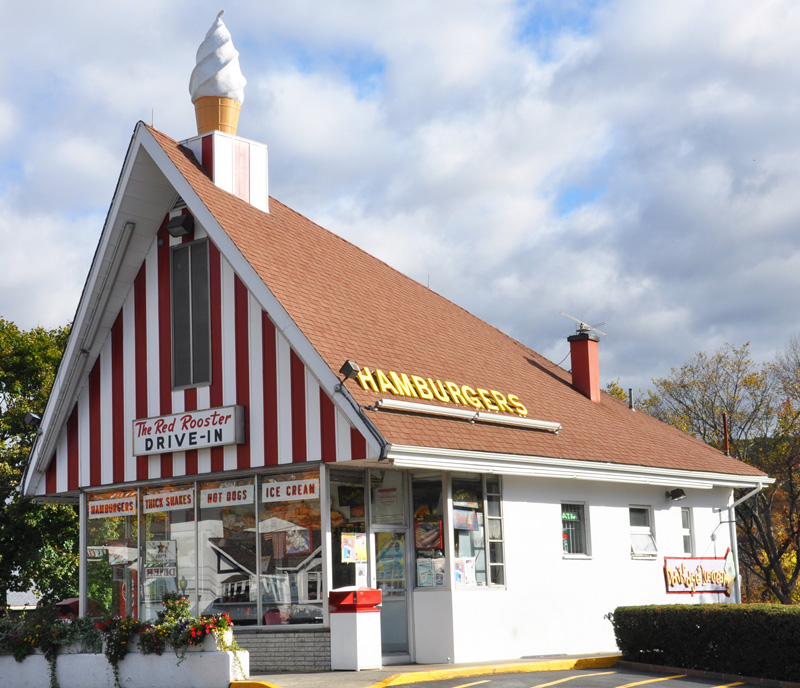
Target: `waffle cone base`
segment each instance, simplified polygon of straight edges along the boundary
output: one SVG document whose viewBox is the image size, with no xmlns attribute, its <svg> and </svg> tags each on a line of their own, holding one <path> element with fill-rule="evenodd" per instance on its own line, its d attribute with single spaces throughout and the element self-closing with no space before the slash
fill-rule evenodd
<svg viewBox="0 0 800 688">
<path fill-rule="evenodd" d="M 232 135 L 236 135 L 241 104 L 232 98 L 208 96 L 199 98 L 195 102 L 195 108 L 198 136 L 215 130 Z"/>
</svg>

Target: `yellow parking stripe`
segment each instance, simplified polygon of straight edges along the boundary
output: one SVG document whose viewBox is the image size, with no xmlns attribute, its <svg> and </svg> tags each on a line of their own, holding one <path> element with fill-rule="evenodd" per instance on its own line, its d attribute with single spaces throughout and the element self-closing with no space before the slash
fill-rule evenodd
<svg viewBox="0 0 800 688">
<path fill-rule="evenodd" d="M 668 680 L 679 678 L 686 677 L 685 673 L 684 675 L 671 675 L 663 677 L 624 684 L 615 688 L 632 688 L 636 686 Z"/>
<path fill-rule="evenodd" d="M 612 671 L 608 672 L 602 672 L 576 675 L 541 684 L 537 684 L 531 688 L 544 688 L 555 685 L 559 684 L 579 678 L 591 677 L 612 674 L 617 672 Z"/>
<path fill-rule="evenodd" d="M 733 682 L 735 683 L 731 683 L 713 687 L 714 688 L 731 688 L 734 686 L 744 685 L 744 682 Z"/>
</svg>

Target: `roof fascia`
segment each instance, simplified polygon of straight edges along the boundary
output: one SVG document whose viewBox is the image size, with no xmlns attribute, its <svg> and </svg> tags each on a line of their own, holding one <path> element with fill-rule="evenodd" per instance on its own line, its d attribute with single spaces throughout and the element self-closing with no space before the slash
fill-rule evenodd
<svg viewBox="0 0 800 688">
<path fill-rule="evenodd" d="M 136 161 L 136 154 L 141 144 L 142 132 L 148 132 L 140 120 L 135 127 L 89 272 L 81 294 L 69 337 L 42 418 L 38 440 L 33 448 L 21 482 L 21 490 L 24 495 L 34 496 L 47 467 L 45 463 L 54 450 L 54 446 L 71 410 L 90 363 L 95 359 L 104 338 L 98 335 L 113 284 L 108 281 L 116 276 L 131 237 L 123 235 L 124 227 L 115 227 L 125 191 Z"/>
<path fill-rule="evenodd" d="M 387 460 L 397 467 L 410 468 L 430 468 L 442 470 L 464 471 L 591 481 L 703 489 L 711 489 L 716 487 L 735 488 L 750 488 L 774 483 L 776 479 L 765 476 L 754 476 L 617 464 L 558 458 L 409 446 L 405 445 L 392 445 L 387 454 Z"/>
<path fill-rule="evenodd" d="M 337 404 L 340 409 L 366 439 L 369 453 L 370 445 L 376 456 L 385 450 L 387 443 L 376 427 L 364 414 L 357 403 L 262 279 L 191 185 L 148 129 L 143 128 L 142 145 L 175 189 L 191 212 L 203 227 L 245 285 L 269 314 L 275 325 L 301 359 L 312 371 L 329 397 L 336 403 L 336 393 L 341 394 L 348 403 Z M 374 442 L 370 442 L 370 437 L 374 438 Z"/>
</svg>

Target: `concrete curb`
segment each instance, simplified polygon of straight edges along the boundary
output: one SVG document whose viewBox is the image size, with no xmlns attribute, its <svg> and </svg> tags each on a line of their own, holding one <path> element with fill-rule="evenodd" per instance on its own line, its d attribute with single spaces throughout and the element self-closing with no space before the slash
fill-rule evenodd
<svg viewBox="0 0 800 688">
<path fill-rule="evenodd" d="M 729 683 L 739 682 L 771 688 L 800 688 L 800 683 L 753 677 L 747 677 L 710 671 L 663 666 L 623 660 L 618 660 L 618 667 L 638 671 L 646 671 L 654 673 L 673 674 L 683 674 L 694 677 Z"/>
<path fill-rule="evenodd" d="M 615 665 L 622 655 L 605 655 L 596 657 L 564 658 L 560 659 L 531 661 L 512 663 L 465 666 L 443 669 L 412 671 L 395 674 L 367 687 L 369 688 L 385 688 L 431 681 L 519 673 L 553 671 L 561 671 L 575 669 L 607 668 Z M 281 688 L 278 685 L 264 681 L 248 681 L 232 681 L 229 688 Z"/>
<path fill-rule="evenodd" d="M 622 655 L 611 655 L 613 656 L 528 662 L 516 664 L 490 665 L 465 667 L 427 671 L 416 671 L 393 675 L 369 687 L 370 688 L 384 688 L 390 686 L 406 685 L 428 681 L 516 673 L 521 673 L 551 671 L 560 671 L 572 669 L 605 668 L 615 665 Z"/>
</svg>

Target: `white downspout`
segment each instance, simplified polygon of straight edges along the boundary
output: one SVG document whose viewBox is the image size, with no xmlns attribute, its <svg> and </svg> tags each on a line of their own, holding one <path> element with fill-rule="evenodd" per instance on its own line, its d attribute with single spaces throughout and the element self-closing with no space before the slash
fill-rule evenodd
<svg viewBox="0 0 800 688">
<path fill-rule="evenodd" d="M 732 503 L 723 509 L 728 510 L 729 518 L 728 522 L 729 528 L 729 535 L 733 556 L 737 566 L 739 567 L 738 544 L 736 530 L 736 519 L 735 508 L 739 505 L 753 497 L 764 488 L 764 484 L 760 482 L 755 488 L 742 497 Z M 741 577 L 739 574 L 735 581 L 733 596 L 734 603 L 741 604 Z M 717 509 L 721 513 L 723 508 Z M 731 491 L 731 498 L 733 495 L 733 491 Z"/>
</svg>

